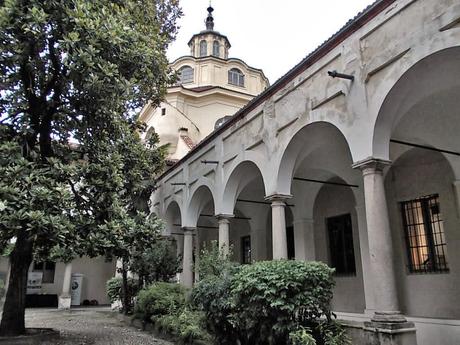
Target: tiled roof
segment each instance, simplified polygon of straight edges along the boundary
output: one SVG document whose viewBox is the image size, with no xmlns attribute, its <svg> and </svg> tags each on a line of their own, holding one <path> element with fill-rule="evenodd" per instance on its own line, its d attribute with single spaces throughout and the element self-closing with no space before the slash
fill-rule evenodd
<svg viewBox="0 0 460 345">
<path fill-rule="evenodd" d="M 193 149 L 196 145 L 188 135 L 180 135 L 180 137 L 190 149 Z"/>
</svg>

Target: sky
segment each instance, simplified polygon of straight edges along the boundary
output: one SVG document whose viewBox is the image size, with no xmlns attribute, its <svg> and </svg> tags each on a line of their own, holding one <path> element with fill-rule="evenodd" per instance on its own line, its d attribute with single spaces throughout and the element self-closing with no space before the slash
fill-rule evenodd
<svg viewBox="0 0 460 345">
<path fill-rule="evenodd" d="M 227 36 L 232 46 L 228 56 L 242 59 L 250 66 L 262 69 L 272 84 L 306 56 L 337 31 L 350 19 L 375 0 L 221 0 L 212 0 L 212 5 L 215 9 L 214 14 L 215 30 Z M 181 56 L 190 54 L 187 44 L 192 35 L 206 28 L 204 22 L 207 15 L 206 9 L 209 4 L 209 0 L 180 0 L 180 5 L 183 11 L 183 17 L 177 22 L 180 27 L 176 41 L 168 48 L 168 57 L 171 62 Z"/>
</svg>

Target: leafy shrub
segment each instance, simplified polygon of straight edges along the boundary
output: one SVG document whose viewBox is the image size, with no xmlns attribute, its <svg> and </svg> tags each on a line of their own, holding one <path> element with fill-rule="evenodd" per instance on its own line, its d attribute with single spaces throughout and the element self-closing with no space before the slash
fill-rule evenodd
<svg viewBox="0 0 460 345">
<path fill-rule="evenodd" d="M 332 276 L 333 270 L 323 263 L 288 261 L 281 260 L 261 262 L 242 267 L 234 272 L 205 280 L 199 283 L 192 294 L 192 302 L 206 313 L 207 327 L 214 335 L 218 343 L 223 345 L 239 343 L 243 345 L 265 345 L 282 344 L 325 345 L 346 344 L 346 337 L 340 326 L 332 322 L 331 317 L 330 305 L 334 283 Z"/>
<path fill-rule="evenodd" d="M 157 317 L 165 315 L 174 315 L 176 314 L 185 307 L 186 297 L 186 289 L 179 284 L 173 283 L 158 282 L 140 291 L 135 305 L 134 312 L 137 317 L 147 321 L 151 320 L 155 322 Z"/>
<path fill-rule="evenodd" d="M 164 237 L 155 241 L 150 248 L 141 248 L 141 250 L 133 250 L 131 254 L 130 271 L 136 273 L 139 277 L 146 285 L 151 284 L 156 281 L 161 281 L 168 282 L 178 273 L 182 271 L 182 259 L 177 254 L 173 238 Z"/>
<path fill-rule="evenodd" d="M 237 330 L 232 323 L 231 316 L 232 310 L 232 297 L 230 291 L 232 275 L 229 273 L 221 276 L 213 276 L 200 281 L 193 290 L 191 296 L 191 302 L 194 307 L 205 312 L 206 318 L 205 326 L 208 331 L 213 334 L 218 344 L 235 344 L 235 340 L 238 336 Z"/>
<path fill-rule="evenodd" d="M 172 314 L 160 316 L 155 319 L 155 324 L 160 332 L 171 334 L 177 338 L 180 344 L 197 344 L 210 341 L 211 337 L 204 329 L 204 324 L 205 320 L 204 313 L 196 311 L 192 311 L 186 308 L 185 307 L 178 315 Z"/>
<path fill-rule="evenodd" d="M 211 241 L 209 245 L 200 251 L 199 256 L 199 264 L 198 269 L 200 280 L 204 280 L 209 277 L 218 276 L 238 265 L 237 263 L 231 262 L 230 258 L 232 255 L 232 248 L 229 248 L 228 252 L 225 256 L 222 250 L 219 246 L 217 241 Z"/>
<path fill-rule="evenodd" d="M 290 333 L 301 325 L 308 327 L 315 326 L 318 319 L 324 316 L 329 320 L 331 315 L 330 305 L 333 295 L 334 280 L 332 276 L 333 270 L 323 263 L 315 262 L 306 262 L 281 260 L 260 262 L 249 266 L 245 266 L 235 275 L 231 285 L 231 293 L 234 297 L 233 304 L 234 321 L 241 336 L 246 344 L 271 344 L 286 343 Z"/>
<path fill-rule="evenodd" d="M 118 301 L 123 301 L 122 282 L 122 277 L 114 277 L 107 281 L 106 286 L 107 295 L 111 303 Z M 134 297 L 135 297 L 139 290 L 137 281 L 131 278 L 128 278 L 128 292 L 129 300 L 132 301 Z"/>
</svg>

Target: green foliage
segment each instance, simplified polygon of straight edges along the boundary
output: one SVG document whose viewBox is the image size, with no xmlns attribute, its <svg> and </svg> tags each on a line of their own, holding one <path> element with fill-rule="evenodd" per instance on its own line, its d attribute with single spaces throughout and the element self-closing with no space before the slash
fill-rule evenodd
<svg viewBox="0 0 460 345">
<path fill-rule="evenodd" d="M 131 255 L 130 266 L 130 271 L 137 274 L 147 285 L 157 281 L 169 282 L 177 273 L 181 271 L 181 258 L 177 256 L 177 252 L 174 243 L 174 239 L 163 237 L 153 243 L 150 247 L 144 248 L 139 248 L 139 250 L 134 250 Z"/>
<path fill-rule="evenodd" d="M 165 52 L 176 33 L 175 21 L 181 15 L 177 0 L 113 1 L 91 0 L 57 1 L 28 0 L 20 1 L 0 1 L 0 173 L 0 253 L 11 239 L 16 239 L 10 258 L 13 266 L 22 263 L 21 269 L 25 271 L 32 257 L 68 260 L 79 255 L 127 257 L 133 246 L 137 248 L 157 237 L 162 224 L 153 217 L 145 221 L 146 200 L 153 189 L 153 177 L 161 170 L 164 151 L 155 147 L 158 137 L 154 134 L 146 147 L 140 138 L 141 126 L 134 115 L 146 104 L 158 105 L 174 77 L 170 72 Z M 24 331 L 22 297 L 10 302 L 7 295 L 0 332 L 18 334 Z M 25 274 L 19 274 L 11 286 L 11 291 L 24 284 Z"/>
<path fill-rule="evenodd" d="M 111 303 L 118 301 L 122 301 L 123 299 L 122 284 L 123 282 L 121 277 L 114 277 L 107 281 L 106 286 L 107 295 Z M 128 278 L 128 293 L 129 297 L 128 298 L 132 301 L 139 291 L 138 286 L 138 282 L 132 278 Z"/>
<path fill-rule="evenodd" d="M 204 280 L 210 277 L 217 276 L 221 276 L 225 272 L 230 271 L 239 264 L 231 261 L 232 252 L 232 248 L 229 248 L 228 253 L 224 254 L 223 250 L 219 246 L 217 241 L 211 241 L 209 245 L 201 250 L 199 254 L 199 264 L 198 269 L 200 280 Z"/>
<path fill-rule="evenodd" d="M 178 340 L 179 344 L 195 344 L 208 343 L 211 341 L 211 337 L 204 328 L 204 324 L 205 320 L 204 313 L 196 311 L 192 311 L 186 307 L 177 314 L 171 314 L 160 316 L 155 319 L 155 324 L 158 330 L 161 332 L 172 335 Z"/>
<path fill-rule="evenodd" d="M 242 266 L 238 269 L 221 275 L 208 278 L 198 284 L 192 294 L 192 300 L 195 306 L 206 313 L 208 330 L 215 336 L 218 344 L 235 344 L 236 338 L 243 345 L 261 345 L 284 344 L 317 344 L 345 344 L 345 334 L 338 325 L 332 323 L 330 305 L 334 283 L 332 276 L 333 270 L 319 262 L 281 261 L 258 262 L 252 265 Z"/>
<path fill-rule="evenodd" d="M 151 320 L 155 321 L 159 316 L 177 314 L 177 312 L 184 308 L 186 301 L 186 289 L 179 284 L 173 283 L 158 282 L 140 291 L 137 298 L 134 310 L 135 316 L 147 321 Z"/>
<path fill-rule="evenodd" d="M 289 340 L 291 345 L 316 345 L 317 343 L 315 339 L 311 333 L 311 330 L 307 328 L 303 327 L 299 327 L 299 329 L 290 332 L 289 335 Z"/>
</svg>

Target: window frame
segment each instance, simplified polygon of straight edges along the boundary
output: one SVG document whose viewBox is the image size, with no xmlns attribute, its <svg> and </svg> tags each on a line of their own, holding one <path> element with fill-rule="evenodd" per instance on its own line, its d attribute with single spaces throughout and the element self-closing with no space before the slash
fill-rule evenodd
<svg viewBox="0 0 460 345">
<path fill-rule="evenodd" d="M 231 85 L 242 87 L 245 87 L 245 76 L 242 71 L 237 68 L 231 68 L 228 72 L 228 83 Z"/>
<path fill-rule="evenodd" d="M 448 273 L 450 271 L 447 258 L 447 242 L 445 237 L 444 224 L 441 214 L 439 198 L 439 194 L 432 194 L 400 202 L 400 207 L 405 237 L 405 244 L 407 259 L 407 265 L 408 273 L 413 274 Z M 414 209 L 416 203 L 420 203 L 421 219 L 418 219 L 418 223 L 415 223 L 415 218 L 420 215 L 418 212 L 414 213 Z M 432 208 L 430 212 L 430 207 L 437 207 L 437 219 L 433 219 Z M 421 261 L 425 249 L 428 257 L 425 261 Z M 434 232 L 433 227 L 436 223 L 439 232 Z M 439 259 L 442 252 L 443 264 Z M 425 245 L 420 245 L 421 240 L 425 241 Z M 423 228 L 423 234 L 420 234 L 421 225 Z M 414 254 L 420 263 L 417 265 Z M 413 245 L 411 240 L 415 241 L 417 245 Z M 429 204 L 434 200 L 436 204 Z M 412 218 L 413 222 L 411 223 L 409 218 Z M 440 242 L 436 241 L 439 237 Z M 410 205 L 410 209 L 406 208 Z M 440 252 L 437 248 L 441 248 Z M 411 214 L 408 215 L 409 210 Z"/>
<path fill-rule="evenodd" d="M 220 57 L 220 45 L 219 41 L 215 40 L 213 42 L 213 56 L 218 57 Z"/>
<path fill-rule="evenodd" d="M 56 263 L 51 261 L 45 261 L 37 262 L 33 262 L 32 272 L 42 272 L 42 284 L 54 284 L 56 271 Z M 45 273 L 45 271 L 51 272 L 53 273 Z M 53 268 L 47 268 L 51 266 Z M 39 267 L 41 268 L 37 268 L 37 266 Z M 47 278 L 52 277 L 49 279 Z"/>
<path fill-rule="evenodd" d="M 179 79 L 178 81 L 180 85 L 185 84 L 189 84 L 194 82 L 194 68 L 188 65 L 185 65 L 181 67 L 178 72 L 179 74 Z M 184 70 L 190 71 L 187 79 L 184 80 Z"/>
<path fill-rule="evenodd" d="M 241 236 L 241 263 L 244 264 L 251 264 L 252 262 L 252 255 L 251 236 L 249 235 L 245 236 Z M 246 249 L 249 248 L 247 252 Z M 247 244 L 249 244 L 248 248 Z"/>
<path fill-rule="evenodd" d="M 336 270 L 335 271 L 334 275 L 340 277 L 355 277 L 357 274 L 356 255 L 354 246 L 353 223 L 351 213 L 347 213 L 329 217 L 326 218 L 326 228 L 328 241 L 329 253 L 329 265 Z M 338 242 L 333 240 L 333 232 L 329 225 L 333 220 L 340 219 L 344 219 L 346 216 L 349 223 L 349 234 L 345 234 L 343 230 L 340 233 L 340 242 L 343 244 L 343 248 L 339 256 L 338 246 L 333 248 L 332 244 Z M 336 263 L 340 261 L 344 263 L 344 271 L 338 271 L 339 265 Z M 349 236 L 350 243 L 346 243 Z M 347 245 L 351 245 L 348 249 Z"/>
<path fill-rule="evenodd" d="M 205 40 L 201 40 L 199 46 L 200 49 L 199 53 L 200 57 L 204 57 L 208 55 L 207 48 L 207 41 Z"/>
</svg>

